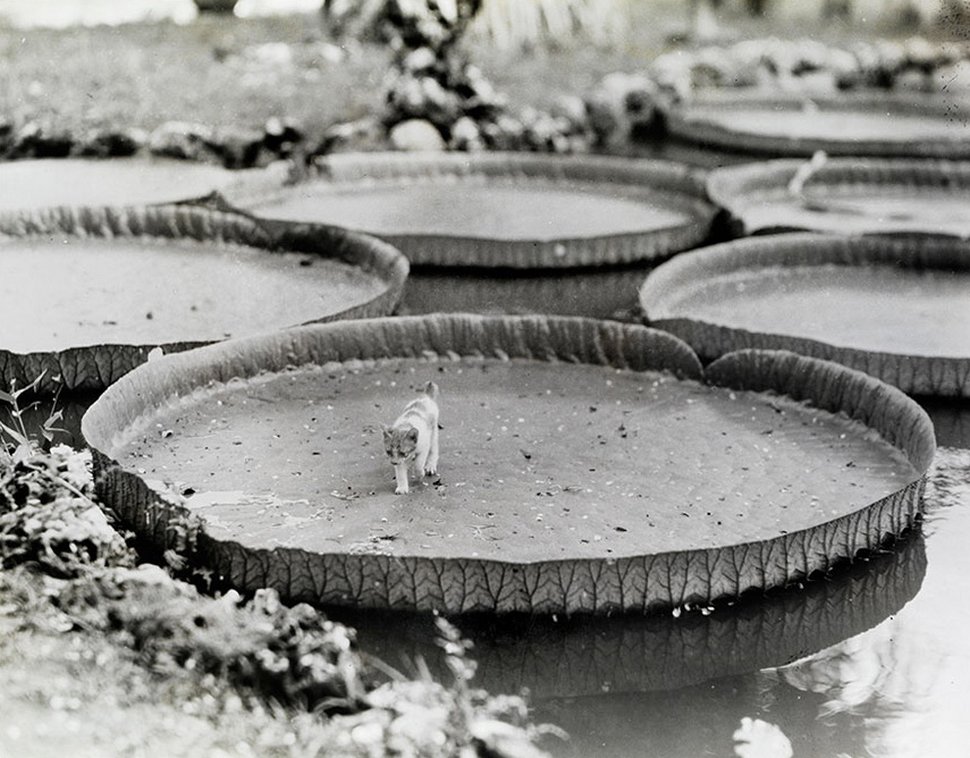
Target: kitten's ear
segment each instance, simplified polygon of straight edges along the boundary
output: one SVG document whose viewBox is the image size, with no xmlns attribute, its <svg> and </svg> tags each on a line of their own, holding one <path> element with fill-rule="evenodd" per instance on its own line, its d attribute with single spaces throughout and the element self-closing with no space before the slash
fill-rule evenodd
<svg viewBox="0 0 970 758">
<path fill-rule="evenodd" d="M 412 426 L 407 433 L 407 438 L 412 441 L 417 442 L 418 438 L 418 429 Z"/>
<path fill-rule="evenodd" d="M 385 440 L 390 439 L 392 431 L 392 427 L 385 424 L 381 424 L 382 435 Z"/>
</svg>

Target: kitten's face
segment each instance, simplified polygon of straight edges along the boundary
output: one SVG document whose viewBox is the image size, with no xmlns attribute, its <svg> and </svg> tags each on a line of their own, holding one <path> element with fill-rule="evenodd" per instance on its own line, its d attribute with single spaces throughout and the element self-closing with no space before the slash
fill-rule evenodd
<svg viewBox="0 0 970 758">
<path fill-rule="evenodd" d="M 418 436 L 418 429 L 409 426 L 401 428 L 384 427 L 383 436 L 385 450 L 392 463 L 396 465 L 400 463 L 409 462 L 415 458 Z"/>
</svg>

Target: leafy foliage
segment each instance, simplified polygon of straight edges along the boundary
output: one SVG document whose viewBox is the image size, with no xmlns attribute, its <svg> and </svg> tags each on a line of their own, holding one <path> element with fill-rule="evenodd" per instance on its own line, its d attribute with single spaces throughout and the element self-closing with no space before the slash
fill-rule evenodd
<svg viewBox="0 0 970 758">
<path fill-rule="evenodd" d="M 137 569 L 91 575 L 64 587 L 56 603 L 77 625 L 115 635 L 119 641 L 137 651 L 144 662 L 157 672 L 191 671 L 201 675 L 210 674 L 272 701 L 331 712 L 360 710 L 363 689 L 353 630 L 328 620 L 308 605 L 284 606 L 273 589 L 259 590 L 251 601 L 245 603 L 235 591 L 218 598 L 202 596 L 190 585 L 171 579 L 159 568 L 145 564 Z"/>
<path fill-rule="evenodd" d="M 46 368 L 28 386 L 18 389 L 14 380 L 9 391 L 0 390 L 0 403 L 8 405 L 11 423 L 0 422 L 0 462 L 9 464 L 15 463 L 32 454 L 35 444 L 27 431 L 23 416 L 30 406 L 21 409 L 21 398 L 35 392 L 47 374 Z M 54 433 L 61 430 L 55 426 L 63 417 L 62 411 L 53 411 L 42 426 L 40 432 L 44 440 L 49 444 L 53 441 Z"/>
<path fill-rule="evenodd" d="M 42 373 L 32 384 L 18 390 L 0 391 L 0 401 L 9 404 L 11 423 L 0 423 L 0 567 L 6 568 L 23 563 L 37 563 L 45 572 L 62 577 L 75 577 L 92 567 L 133 565 L 134 557 L 121 534 L 113 528 L 104 512 L 93 500 L 93 485 L 90 472 L 91 459 L 89 452 L 78 452 L 64 445 L 55 445 L 45 454 L 27 432 L 20 403 L 24 394 L 35 389 L 43 377 Z M 40 433 L 49 445 L 61 415 L 57 410 L 43 423 Z"/>
</svg>

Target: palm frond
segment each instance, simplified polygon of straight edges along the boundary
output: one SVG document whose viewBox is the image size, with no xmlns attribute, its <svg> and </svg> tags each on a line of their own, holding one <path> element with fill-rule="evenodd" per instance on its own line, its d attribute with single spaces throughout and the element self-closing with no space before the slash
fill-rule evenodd
<svg viewBox="0 0 970 758">
<path fill-rule="evenodd" d="M 538 45 L 547 42 L 562 44 L 574 39 L 581 38 L 599 44 L 615 42 L 622 31 L 622 19 L 627 0 L 484 0 L 483 7 L 471 27 L 470 34 L 486 39 L 499 48 L 507 48 Z"/>
<path fill-rule="evenodd" d="M 471 27 L 471 34 L 484 39 L 501 48 L 541 44 L 548 42 L 561 44 L 579 38 L 602 44 L 616 41 L 623 29 L 622 19 L 628 0 L 483 0 L 482 6 Z M 373 35 L 387 4 L 387 0 L 324 0 L 324 14 L 333 33 L 359 37 Z"/>
</svg>

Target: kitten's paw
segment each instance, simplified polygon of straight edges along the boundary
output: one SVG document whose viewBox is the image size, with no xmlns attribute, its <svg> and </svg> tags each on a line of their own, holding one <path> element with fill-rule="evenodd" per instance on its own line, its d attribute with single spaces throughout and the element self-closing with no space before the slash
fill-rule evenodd
<svg viewBox="0 0 970 758">
<path fill-rule="evenodd" d="M 395 494 L 408 494 L 410 489 L 406 486 L 398 486 L 395 490 Z"/>
<path fill-rule="evenodd" d="M 433 476 L 437 475 L 437 471 L 436 466 L 431 466 L 429 465 L 424 468 L 423 474 L 426 476 Z"/>
</svg>

